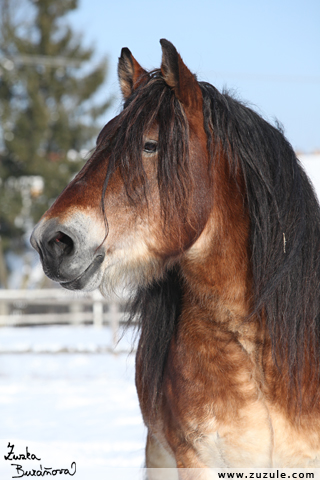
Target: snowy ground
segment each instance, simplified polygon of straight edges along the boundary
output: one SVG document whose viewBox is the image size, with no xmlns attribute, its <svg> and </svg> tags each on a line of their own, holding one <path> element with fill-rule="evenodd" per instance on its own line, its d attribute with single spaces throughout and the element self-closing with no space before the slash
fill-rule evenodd
<svg viewBox="0 0 320 480">
<path fill-rule="evenodd" d="M 0 479 L 5 480 L 19 474 L 10 463 L 21 464 L 25 469 L 53 468 L 71 468 L 71 463 L 76 462 L 77 471 L 75 476 L 76 480 L 142 478 L 140 468 L 143 464 L 146 431 L 141 418 L 134 383 L 134 355 L 126 353 L 116 354 L 79 353 L 53 354 L 54 350 L 92 351 L 111 342 L 108 328 L 96 329 L 92 327 L 62 327 L 12 328 L 2 328 L 0 335 Z M 42 461 L 5 461 L 3 456 L 9 454 L 8 442 L 15 445 L 14 454 L 26 453 L 26 447 Z M 127 349 L 128 341 L 124 339 L 117 349 Z M 19 353 L 26 351 L 50 353 Z"/>
<path fill-rule="evenodd" d="M 304 168 L 313 184 L 315 190 L 317 195 L 320 202 L 320 153 L 317 154 L 308 154 L 310 155 L 303 154 L 299 155 L 299 159 Z"/>
</svg>

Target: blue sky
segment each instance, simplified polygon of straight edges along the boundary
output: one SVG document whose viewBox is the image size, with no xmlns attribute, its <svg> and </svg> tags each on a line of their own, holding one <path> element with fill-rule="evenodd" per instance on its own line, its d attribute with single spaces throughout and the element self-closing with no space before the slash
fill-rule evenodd
<svg viewBox="0 0 320 480">
<path fill-rule="evenodd" d="M 69 20 L 74 28 L 83 35 L 84 44 L 95 47 L 97 60 L 105 54 L 109 60 L 109 70 L 108 81 L 99 95 L 107 97 L 111 93 L 116 95 L 116 100 L 105 121 L 118 112 L 121 100 L 116 73 L 118 57 L 122 47 L 127 46 L 141 65 L 148 69 L 160 66 L 161 57 L 160 38 L 167 38 L 175 45 L 188 67 L 202 80 L 208 81 L 220 89 L 226 87 L 235 91 L 237 96 L 246 101 L 269 121 L 276 118 L 283 124 L 287 138 L 297 150 L 310 152 L 320 148 L 320 0 L 244 0 L 240 1 L 232 0 L 160 0 L 156 2 L 151 0 L 79 0 L 79 9 L 69 15 Z"/>
</svg>

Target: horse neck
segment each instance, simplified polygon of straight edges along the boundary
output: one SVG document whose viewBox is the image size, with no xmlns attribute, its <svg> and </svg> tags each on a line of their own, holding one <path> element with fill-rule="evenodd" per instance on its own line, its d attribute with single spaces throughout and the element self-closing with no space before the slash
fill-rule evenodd
<svg viewBox="0 0 320 480">
<path fill-rule="evenodd" d="M 252 296 L 252 277 L 249 256 L 249 238 L 250 224 L 244 192 L 244 183 L 240 173 L 235 177 L 231 175 L 228 163 L 222 158 L 216 163 L 212 190 L 213 200 L 213 207 L 204 230 L 198 239 L 185 255 L 181 263 L 181 267 L 188 291 L 195 302 L 199 301 L 202 306 L 212 312 L 215 320 L 232 323 L 231 329 L 237 329 L 237 325 L 242 325 L 250 310 L 250 303 Z"/>
</svg>

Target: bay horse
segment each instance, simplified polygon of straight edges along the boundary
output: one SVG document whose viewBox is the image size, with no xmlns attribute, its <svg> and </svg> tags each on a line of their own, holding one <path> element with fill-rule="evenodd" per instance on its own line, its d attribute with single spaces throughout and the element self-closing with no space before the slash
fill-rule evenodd
<svg viewBox="0 0 320 480">
<path fill-rule="evenodd" d="M 91 158 L 44 215 L 33 231 L 31 242 L 40 255 L 45 273 L 64 288 L 75 290 L 91 290 L 99 288 L 105 296 L 118 285 L 127 284 L 133 292 L 129 311 L 131 320 L 137 319 L 140 326 L 140 338 L 136 358 L 136 384 L 142 415 L 147 428 L 146 459 L 150 479 L 157 478 L 157 467 L 175 467 L 173 478 L 189 479 L 188 469 L 214 467 L 320 467 L 320 403 L 319 388 L 320 366 L 319 332 L 320 318 L 320 210 L 311 185 L 279 126 L 272 126 L 247 106 L 192 74 L 173 45 L 163 38 L 161 68 L 145 71 L 127 48 L 122 49 L 118 69 L 120 84 L 124 100 L 123 110 L 102 129 Z"/>
</svg>

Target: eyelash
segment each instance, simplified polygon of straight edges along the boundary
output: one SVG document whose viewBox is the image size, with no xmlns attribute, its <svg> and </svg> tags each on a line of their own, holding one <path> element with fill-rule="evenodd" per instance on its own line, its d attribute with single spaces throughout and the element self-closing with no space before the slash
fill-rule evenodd
<svg viewBox="0 0 320 480">
<path fill-rule="evenodd" d="M 157 146 L 158 148 L 157 142 L 153 142 L 149 141 L 144 144 L 144 152 L 148 154 L 152 154 L 157 152 Z"/>
</svg>

